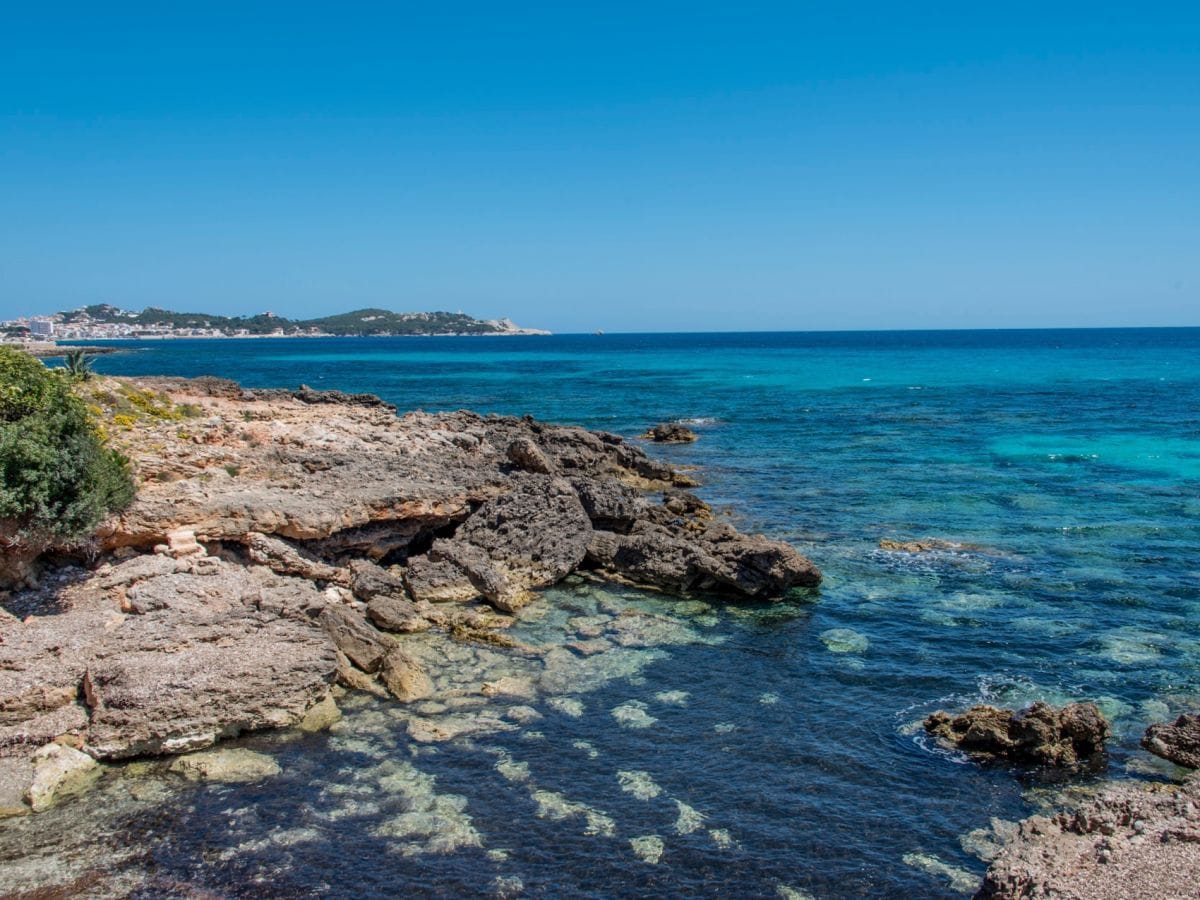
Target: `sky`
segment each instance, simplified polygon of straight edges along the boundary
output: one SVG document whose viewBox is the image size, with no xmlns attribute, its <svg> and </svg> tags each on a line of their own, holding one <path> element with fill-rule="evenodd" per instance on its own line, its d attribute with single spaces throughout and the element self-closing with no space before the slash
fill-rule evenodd
<svg viewBox="0 0 1200 900">
<path fill-rule="evenodd" d="M 24 3 L 0 2 L 0 319 L 107 301 L 121 306 L 311 317 L 362 307 L 457 311 L 565 332 L 1200 325 L 1200 4 L 1012 3 L 439 3 L 287 2 Z"/>
</svg>

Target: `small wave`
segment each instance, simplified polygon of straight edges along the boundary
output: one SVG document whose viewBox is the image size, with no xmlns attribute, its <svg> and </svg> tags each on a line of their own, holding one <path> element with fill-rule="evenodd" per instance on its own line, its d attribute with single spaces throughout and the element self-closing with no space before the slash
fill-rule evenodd
<svg viewBox="0 0 1200 900">
<path fill-rule="evenodd" d="M 679 424 L 697 427 L 705 427 L 714 426 L 720 424 L 721 420 L 715 417 L 691 417 L 687 418 L 682 418 L 675 420 Z"/>
</svg>

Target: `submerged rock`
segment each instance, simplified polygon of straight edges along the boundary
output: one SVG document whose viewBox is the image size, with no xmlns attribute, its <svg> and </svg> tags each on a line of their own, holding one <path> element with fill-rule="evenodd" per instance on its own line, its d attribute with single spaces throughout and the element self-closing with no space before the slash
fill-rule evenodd
<svg viewBox="0 0 1200 900">
<path fill-rule="evenodd" d="M 869 648 L 869 639 L 860 633 L 848 628 L 835 628 L 826 630 L 820 634 L 821 641 L 831 653 L 845 654 L 850 653 L 865 653 Z"/>
<path fill-rule="evenodd" d="M 657 835 L 646 835 L 632 838 L 629 841 L 630 846 L 636 856 L 644 862 L 653 865 L 657 864 L 660 860 L 665 848 L 662 838 Z"/>
<path fill-rule="evenodd" d="M 1154 754 L 1186 768 L 1200 768 L 1200 714 L 1185 714 L 1178 717 L 1173 724 L 1155 724 L 1148 727 L 1141 741 L 1143 747 Z"/>
<path fill-rule="evenodd" d="M 397 646 L 389 651 L 383 663 L 381 674 L 381 679 L 393 697 L 403 702 L 410 702 L 427 698 L 434 693 L 433 683 L 420 664 L 418 660 Z"/>
<path fill-rule="evenodd" d="M 189 754 L 178 758 L 170 765 L 170 771 L 190 780 L 234 783 L 255 781 L 281 774 L 281 770 L 277 762 L 268 755 L 242 748 L 229 748 Z"/>
<path fill-rule="evenodd" d="M 984 705 L 977 706 L 957 715 L 938 710 L 924 720 L 924 729 L 945 744 L 973 754 L 1001 757 L 1020 763 L 1060 766 L 1073 766 L 1094 757 L 1103 750 L 1104 740 L 1109 736 L 1109 726 L 1099 709 L 1093 703 L 1072 703 L 1058 710 L 1040 701 L 1021 712 Z"/>
<path fill-rule="evenodd" d="M 879 548 L 884 551 L 916 554 L 943 551 L 958 552 L 979 550 L 980 548 L 976 545 L 935 538 L 928 538 L 917 540 L 897 540 L 884 538 L 878 541 Z"/>
<path fill-rule="evenodd" d="M 72 747 L 52 742 L 38 750 L 33 757 L 33 778 L 24 798 L 35 813 L 48 808 L 60 799 L 86 789 L 100 774 L 99 764 L 90 756 Z"/>
</svg>

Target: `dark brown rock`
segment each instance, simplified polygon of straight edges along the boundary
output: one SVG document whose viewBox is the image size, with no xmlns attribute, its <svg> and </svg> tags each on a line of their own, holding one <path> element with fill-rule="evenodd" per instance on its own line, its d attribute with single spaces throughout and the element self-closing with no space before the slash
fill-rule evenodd
<svg viewBox="0 0 1200 900">
<path fill-rule="evenodd" d="M 1073 766 L 1093 758 L 1101 752 L 1109 731 L 1108 723 L 1095 705 L 1090 703 L 1073 703 L 1058 710 L 1040 702 L 1019 713 L 986 705 L 977 706 L 957 715 L 939 711 L 928 716 L 924 723 L 926 731 L 948 745 L 973 754 L 1005 758 L 1018 763 L 1058 766 Z"/>
<path fill-rule="evenodd" d="M 1145 732 L 1141 742 L 1145 749 L 1154 754 L 1186 768 L 1200 768 L 1200 713 L 1180 715 L 1173 724 L 1153 724 Z"/>
<path fill-rule="evenodd" d="M 656 443 L 688 443 L 695 442 L 698 437 L 694 431 L 677 422 L 669 422 L 655 425 L 642 436 Z"/>
<path fill-rule="evenodd" d="M 708 525 L 703 521 L 673 517 L 664 520 L 670 524 L 639 522 L 628 536 L 596 531 L 588 549 L 589 563 L 605 574 L 640 585 L 674 592 L 703 591 L 766 599 L 780 596 L 794 587 L 813 587 L 820 583 L 820 571 L 788 544 L 758 536 L 745 536 L 725 524 Z"/>
</svg>

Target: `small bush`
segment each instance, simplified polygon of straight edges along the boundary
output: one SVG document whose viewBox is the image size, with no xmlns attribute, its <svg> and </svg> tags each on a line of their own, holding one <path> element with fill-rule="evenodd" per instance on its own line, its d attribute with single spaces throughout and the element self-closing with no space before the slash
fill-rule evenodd
<svg viewBox="0 0 1200 900">
<path fill-rule="evenodd" d="M 0 549 L 10 553 L 36 553 L 55 543 L 70 542 L 88 535 L 107 514 L 123 509 L 132 501 L 134 490 L 127 458 L 105 446 L 82 401 L 72 393 L 67 373 L 49 370 L 38 361 L 15 349 L 0 347 Z"/>
</svg>

